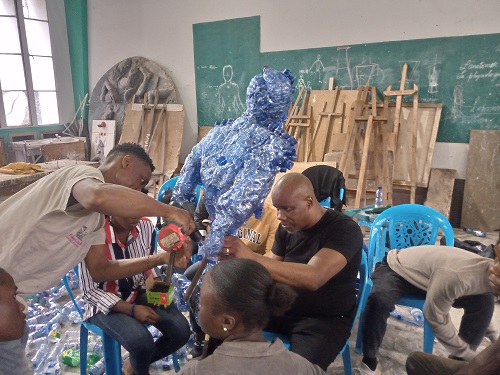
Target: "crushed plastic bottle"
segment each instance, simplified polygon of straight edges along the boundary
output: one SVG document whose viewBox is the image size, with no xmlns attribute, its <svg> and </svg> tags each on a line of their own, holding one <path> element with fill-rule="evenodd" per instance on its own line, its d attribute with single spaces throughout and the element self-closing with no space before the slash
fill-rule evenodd
<svg viewBox="0 0 500 375">
<path fill-rule="evenodd" d="M 424 318 L 423 314 L 421 310 L 417 308 L 410 308 L 410 313 L 413 317 L 415 324 L 419 326 L 423 326 L 424 324 Z"/>
<path fill-rule="evenodd" d="M 61 373 L 59 361 L 58 359 L 61 353 L 63 347 L 63 343 L 62 342 L 58 342 L 52 349 L 52 350 L 48 355 L 45 362 L 46 362 L 45 368 L 43 372 L 43 375 L 57 375 Z"/>
<path fill-rule="evenodd" d="M 423 316 L 422 314 L 420 319 L 420 317 L 416 318 L 415 316 L 417 316 L 423 313 L 418 309 L 412 309 L 410 308 L 412 312 L 411 311 L 412 318 L 408 317 L 402 313 L 402 312 L 397 309 L 394 309 L 390 314 L 392 317 L 403 322 L 407 324 L 419 326 L 423 326 Z"/>
<path fill-rule="evenodd" d="M 88 375 L 101 375 L 105 374 L 105 368 L 104 359 L 101 359 L 93 365 L 88 369 Z"/>
</svg>

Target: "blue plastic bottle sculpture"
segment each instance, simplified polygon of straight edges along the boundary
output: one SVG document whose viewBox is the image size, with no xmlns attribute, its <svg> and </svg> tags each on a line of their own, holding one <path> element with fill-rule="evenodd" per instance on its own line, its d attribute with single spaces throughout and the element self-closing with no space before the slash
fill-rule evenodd
<svg viewBox="0 0 500 375">
<path fill-rule="evenodd" d="M 242 225 L 255 213 L 255 217 L 261 217 L 264 201 L 269 193 L 277 173 L 291 168 L 296 156 L 295 139 L 283 130 L 282 123 L 290 106 L 294 89 L 292 85 L 294 78 L 287 69 L 282 73 L 266 66 L 261 74 L 254 76 L 247 89 L 246 110 L 240 117 L 234 120 L 225 120 L 218 124 L 193 148 L 182 169 L 171 199 L 177 202 L 194 202 L 194 191 L 199 181 L 204 185 L 206 207 L 211 219 L 210 230 L 199 252 L 203 256 L 208 258 L 210 265 L 215 262 L 223 244 L 223 240 L 226 235 L 236 235 L 238 228 Z M 174 284 L 178 287 L 186 284 L 174 278 Z"/>
</svg>

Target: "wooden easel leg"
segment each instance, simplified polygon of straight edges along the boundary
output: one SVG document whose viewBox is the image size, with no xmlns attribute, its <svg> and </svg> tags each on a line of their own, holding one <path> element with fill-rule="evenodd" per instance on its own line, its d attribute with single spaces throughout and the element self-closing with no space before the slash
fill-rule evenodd
<svg viewBox="0 0 500 375">
<path fill-rule="evenodd" d="M 356 195 L 355 202 L 355 208 L 361 207 L 361 197 L 365 196 L 366 190 L 366 176 L 368 157 L 369 154 L 370 140 L 372 136 L 373 124 L 373 116 L 370 115 L 368 118 L 363 147 L 362 159 L 361 164 L 358 182 Z"/>
</svg>

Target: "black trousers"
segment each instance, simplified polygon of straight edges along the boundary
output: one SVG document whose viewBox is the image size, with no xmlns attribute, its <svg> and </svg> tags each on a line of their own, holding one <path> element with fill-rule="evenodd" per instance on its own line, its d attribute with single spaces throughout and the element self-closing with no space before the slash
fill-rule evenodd
<svg viewBox="0 0 500 375">
<path fill-rule="evenodd" d="M 387 328 L 387 320 L 397 301 L 404 295 L 417 295 L 425 298 L 426 292 L 412 285 L 391 269 L 385 258 L 377 264 L 371 278 L 373 282 L 373 288 L 367 300 L 363 316 L 363 330 L 362 334 L 363 344 L 363 354 L 370 358 L 376 358 Z M 494 297 L 490 294 L 464 296 L 457 299 L 452 307 L 463 308 L 464 312 L 459 329 L 459 336 L 475 350 L 481 342 L 491 321 L 494 309 Z"/>
<path fill-rule="evenodd" d="M 350 336 L 355 308 L 349 316 L 325 317 L 292 317 L 286 316 L 271 319 L 265 330 L 276 332 L 288 335 L 290 340 L 290 350 L 300 355 L 320 367 L 326 372 L 327 368 L 335 359 L 343 347 Z"/>
</svg>

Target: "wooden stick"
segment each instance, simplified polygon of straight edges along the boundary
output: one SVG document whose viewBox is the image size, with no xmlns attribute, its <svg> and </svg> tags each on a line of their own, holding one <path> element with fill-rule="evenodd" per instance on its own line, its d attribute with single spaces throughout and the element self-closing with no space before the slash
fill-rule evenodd
<svg viewBox="0 0 500 375">
<path fill-rule="evenodd" d="M 186 303 L 188 301 L 201 276 L 208 263 L 208 258 L 205 256 L 200 263 L 200 264 L 191 282 L 191 283 L 186 291 L 184 297 L 183 295 L 183 299 Z"/>
<path fill-rule="evenodd" d="M 417 120 L 418 114 L 418 91 L 417 89 L 413 96 L 413 112 L 412 121 L 413 119 L 412 126 L 412 156 L 411 175 L 411 179 L 412 185 L 410 195 L 410 203 L 415 204 L 416 186 L 416 165 L 417 143 L 417 130 L 418 124 Z M 416 85 L 413 86 L 416 88 Z"/>
<path fill-rule="evenodd" d="M 372 136 L 373 122 L 373 118 L 374 117 L 370 116 L 367 123 L 363 148 L 362 158 L 359 177 L 358 182 L 357 191 L 355 201 L 355 208 L 360 207 L 361 197 L 365 195 L 366 191 L 366 176 L 368 156 L 371 136 Z"/>
<path fill-rule="evenodd" d="M 163 281 L 166 283 L 167 287 L 169 287 L 171 283 L 171 279 L 172 277 L 175 260 L 175 251 L 173 250 L 170 251 L 168 266 L 166 278 L 167 279 Z"/>
</svg>

